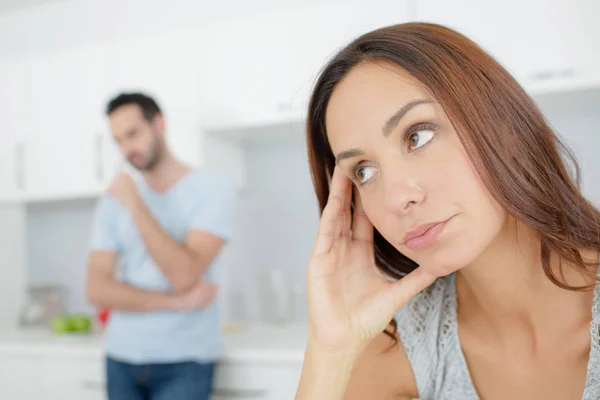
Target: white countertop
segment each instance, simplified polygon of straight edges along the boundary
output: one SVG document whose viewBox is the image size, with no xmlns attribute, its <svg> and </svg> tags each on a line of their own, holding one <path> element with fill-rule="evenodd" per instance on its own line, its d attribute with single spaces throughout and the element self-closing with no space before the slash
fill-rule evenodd
<svg viewBox="0 0 600 400">
<path fill-rule="evenodd" d="M 50 329 L 36 328 L 29 328 L 25 329 L 20 329 L 0 330 L 0 354 L 17 354 L 40 355 L 60 355 L 101 357 L 103 354 L 103 340 L 101 334 L 75 334 L 61 335 L 53 333 Z"/>
<path fill-rule="evenodd" d="M 296 323 L 291 325 L 281 326 L 272 326 L 265 325 L 249 327 L 247 330 L 237 333 L 223 334 L 224 355 L 223 361 L 246 362 L 253 362 L 257 361 L 266 362 L 286 362 L 302 364 L 308 336 L 308 328 L 306 323 Z"/>
<path fill-rule="evenodd" d="M 237 332 L 223 333 L 224 354 L 221 362 L 233 362 L 288 363 L 301 364 L 304 356 L 304 352 L 307 340 L 307 323 L 294 323 L 285 326 L 265 325 L 248 326 Z M 59 335 L 44 329 L 13 329 L 11 330 L 0 330 L 0 354 L 21 354 L 47 356 L 54 355 L 80 357 L 103 357 L 103 339 L 101 334 L 73 334 Z"/>
</svg>

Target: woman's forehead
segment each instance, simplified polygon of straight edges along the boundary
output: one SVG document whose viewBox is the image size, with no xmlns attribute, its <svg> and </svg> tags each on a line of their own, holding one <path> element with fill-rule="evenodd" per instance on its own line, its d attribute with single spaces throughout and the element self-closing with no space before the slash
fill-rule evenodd
<svg viewBox="0 0 600 400">
<path fill-rule="evenodd" d="M 342 79 L 333 92 L 326 111 L 326 126 L 329 137 L 341 131 L 347 133 L 351 130 L 372 130 L 378 126 L 382 128 L 390 117 L 405 105 L 416 100 L 432 100 L 430 93 L 422 84 L 401 68 L 388 63 L 380 62 L 365 62 L 355 67 Z"/>
</svg>

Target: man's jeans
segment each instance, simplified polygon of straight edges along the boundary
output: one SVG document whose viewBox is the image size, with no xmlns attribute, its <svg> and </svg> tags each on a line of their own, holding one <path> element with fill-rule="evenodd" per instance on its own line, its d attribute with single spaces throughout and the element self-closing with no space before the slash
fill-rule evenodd
<svg viewBox="0 0 600 400">
<path fill-rule="evenodd" d="M 118 361 L 108 357 L 106 365 L 107 381 L 107 391 L 109 400 L 209 400 L 211 394 L 215 363 L 181 362 L 177 363 L 134 365 Z"/>
</svg>

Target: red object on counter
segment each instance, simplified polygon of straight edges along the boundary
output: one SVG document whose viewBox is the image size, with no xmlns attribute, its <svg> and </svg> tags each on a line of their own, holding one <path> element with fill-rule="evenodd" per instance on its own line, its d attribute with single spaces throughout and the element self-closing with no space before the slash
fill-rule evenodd
<svg viewBox="0 0 600 400">
<path fill-rule="evenodd" d="M 100 308 L 99 311 L 98 309 L 97 318 L 103 328 L 105 326 L 109 318 L 110 314 L 110 310 L 106 308 Z"/>
</svg>

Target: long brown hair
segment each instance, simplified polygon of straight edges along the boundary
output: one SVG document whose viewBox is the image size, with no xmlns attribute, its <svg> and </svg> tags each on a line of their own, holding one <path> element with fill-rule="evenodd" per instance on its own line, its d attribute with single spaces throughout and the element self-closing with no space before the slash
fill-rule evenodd
<svg viewBox="0 0 600 400">
<path fill-rule="evenodd" d="M 600 249 L 600 213 L 579 191 L 579 168 L 572 154 L 550 127 L 534 102 L 517 82 L 503 67 L 471 40 L 452 30 L 439 25 L 423 23 L 407 23 L 382 28 L 359 37 L 339 52 L 324 68 L 315 86 L 309 106 L 307 121 L 307 148 L 314 186 L 321 210 L 325 207 L 329 192 L 329 181 L 335 165 L 335 158 L 329 145 L 325 123 L 326 109 L 333 90 L 340 81 L 354 66 L 366 61 L 381 61 L 391 63 L 402 68 L 427 87 L 441 105 L 456 129 L 461 141 L 490 193 L 514 218 L 532 228 L 541 238 L 541 255 L 544 272 L 553 283 L 562 288 L 572 290 L 586 290 L 594 285 L 572 287 L 556 276 L 550 265 L 550 255 L 555 254 L 585 275 L 597 279 L 595 274 L 583 260 L 579 249 Z M 398 279 L 413 270 L 417 265 L 394 248 L 374 229 L 374 247 L 377 266 L 387 275 Z"/>
</svg>

